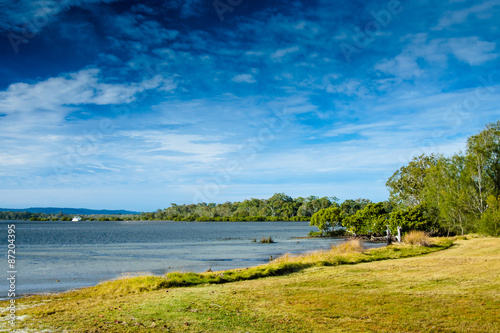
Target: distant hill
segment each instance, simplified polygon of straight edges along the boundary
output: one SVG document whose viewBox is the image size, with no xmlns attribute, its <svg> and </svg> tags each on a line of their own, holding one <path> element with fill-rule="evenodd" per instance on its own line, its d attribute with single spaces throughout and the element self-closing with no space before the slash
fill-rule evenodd
<svg viewBox="0 0 500 333">
<path fill-rule="evenodd" d="M 104 215 L 127 214 L 140 214 L 140 212 L 123 210 L 99 210 L 80 208 L 68 208 L 46 207 L 30 207 L 32 208 L 18 209 L 0 208 L 0 212 L 1 211 L 23 212 L 27 211 L 31 213 L 41 213 L 50 214 L 62 212 L 64 214 L 79 214 L 83 215 L 100 214 Z"/>
</svg>

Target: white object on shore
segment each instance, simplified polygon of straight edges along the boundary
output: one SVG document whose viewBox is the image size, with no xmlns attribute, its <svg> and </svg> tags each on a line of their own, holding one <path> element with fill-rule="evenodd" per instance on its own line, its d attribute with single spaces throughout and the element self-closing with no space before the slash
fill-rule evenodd
<svg viewBox="0 0 500 333">
<path fill-rule="evenodd" d="M 74 216 L 72 220 L 74 222 L 79 222 L 83 219 L 79 216 Z"/>
<path fill-rule="evenodd" d="M 397 238 L 399 243 L 401 243 L 401 227 L 399 226 L 397 227 L 398 233 L 398 234 Z"/>
</svg>

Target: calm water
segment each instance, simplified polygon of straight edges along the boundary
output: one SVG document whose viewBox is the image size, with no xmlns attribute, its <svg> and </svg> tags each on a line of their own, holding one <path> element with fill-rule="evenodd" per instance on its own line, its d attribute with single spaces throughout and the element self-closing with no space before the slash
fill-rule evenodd
<svg viewBox="0 0 500 333">
<path fill-rule="evenodd" d="M 318 230 L 304 222 L 169 222 L 165 221 L 117 222 L 50 222 L 0 221 L 3 254 L 0 268 L 7 277 L 7 224 L 16 224 L 16 264 L 17 274 L 16 289 L 18 295 L 22 294 L 61 291 L 92 285 L 130 273 L 143 272 L 160 275 L 173 271 L 185 271 L 202 272 L 208 269 L 217 270 L 254 266 L 267 262 L 272 254 L 273 258 L 286 253 L 298 253 L 327 248 L 333 243 L 342 240 L 328 239 L 294 239 L 306 236 L 310 230 Z M 7 280 L 0 284 L 0 297 L 6 297 L 8 288 Z M 263 237 L 272 237 L 276 243 L 272 244 L 262 244 L 258 241 Z"/>
</svg>

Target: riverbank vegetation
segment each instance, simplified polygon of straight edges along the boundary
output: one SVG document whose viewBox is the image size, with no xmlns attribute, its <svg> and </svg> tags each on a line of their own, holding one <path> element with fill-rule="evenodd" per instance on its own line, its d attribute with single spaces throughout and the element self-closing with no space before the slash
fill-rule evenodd
<svg viewBox="0 0 500 333">
<path fill-rule="evenodd" d="M 277 193 L 267 199 L 248 199 L 241 202 L 227 202 L 220 204 L 210 203 L 184 204 L 180 205 L 173 203 L 168 208 L 151 212 L 144 212 L 140 214 L 114 215 L 80 215 L 83 220 L 115 221 L 132 220 L 159 220 L 182 221 L 218 221 L 222 222 L 229 221 L 309 221 L 312 215 L 321 209 L 334 205 L 338 205 L 338 199 L 334 197 L 320 197 L 314 196 L 293 198 L 283 193 Z M 11 220 L 37 220 L 41 221 L 56 220 L 70 220 L 75 215 L 70 215 L 61 213 L 53 214 L 22 212 L 0 212 L 0 219 Z M 343 206 L 347 212 L 362 206 L 371 201 L 364 199 L 346 200 Z"/>
<path fill-rule="evenodd" d="M 80 214 L 82 220 L 93 221 L 159 220 L 178 221 L 196 221 L 200 222 L 211 221 L 221 222 L 260 221 L 309 221 L 314 214 L 320 210 L 331 206 L 340 207 L 347 214 L 354 212 L 372 202 L 367 199 L 345 200 L 340 206 L 337 197 L 322 197 L 314 196 L 293 198 L 283 193 L 277 193 L 267 199 L 248 199 L 241 202 L 227 202 L 220 204 L 210 203 L 184 204 L 180 205 L 173 203 L 168 208 L 154 212 L 144 212 L 140 214 L 118 214 L 110 215 L 94 214 L 90 215 Z M 60 213 L 52 214 L 24 212 L 9 212 L 0 212 L 0 220 L 59 221 L 57 220 L 70 221 L 74 215 Z"/>
<path fill-rule="evenodd" d="M 455 241 L 455 245 L 442 251 L 435 251 L 445 248 L 398 245 L 365 251 L 354 243 L 345 246 L 353 249 L 339 248 L 302 257 L 289 256 L 258 267 L 229 272 L 213 272 L 196 275 L 178 275 L 171 278 L 142 276 L 107 282 L 91 288 L 55 295 L 29 297 L 18 300 L 18 328 L 26 330 L 61 329 L 77 332 L 145 332 L 149 331 L 192 332 L 262 332 L 267 331 L 302 332 L 378 331 L 383 332 L 405 331 L 410 332 L 435 331 L 499 332 L 500 328 L 498 313 L 500 306 L 500 238 L 462 238 Z M 305 266 L 309 260 L 312 264 L 304 269 L 288 271 L 285 275 L 263 273 L 273 268 L 298 262 Z M 243 281 L 233 277 L 251 270 L 255 273 L 260 271 L 266 278 Z M 325 255 L 331 255 L 344 260 L 348 265 L 324 266 Z M 158 281 L 177 281 L 172 285 L 161 285 Z M 382 260 L 403 257 L 407 259 Z M 428 254 L 415 257 L 419 252 Z M 229 281 L 216 281 L 217 277 Z M 208 281 L 199 281 L 203 277 Z"/>
<path fill-rule="evenodd" d="M 496 236 L 500 236 L 500 121 L 487 125 L 483 131 L 468 138 L 466 151 L 449 157 L 441 155 L 420 155 L 398 170 L 390 177 L 386 184 L 390 192 L 389 202 L 370 203 L 355 212 L 347 214 L 338 205 L 322 209 L 312 216 L 311 224 L 316 225 L 324 235 L 334 234 L 338 227 L 344 227 L 349 234 L 383 234 L 387 228 L 394 234 L 399 226 L 406 232 L 412 230 L 425 231 L 431 234 L 461 234 L 475 232 Z"/>
</svg>

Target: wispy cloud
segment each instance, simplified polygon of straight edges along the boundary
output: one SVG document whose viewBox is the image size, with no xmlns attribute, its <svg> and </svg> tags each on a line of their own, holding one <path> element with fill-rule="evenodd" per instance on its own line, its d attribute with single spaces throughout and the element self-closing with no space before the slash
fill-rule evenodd
<svg viewBox="0 0 500 333">
<path fill-rule="evenodd" d="M 472 6 L 460 9 L 448 11 L 442 16 L 436 28 L 437 29 L 441 29 L 458 24 L 461 24 L 467 21 L 472 15 L 480 19 L 489 19 L 497 13 L 500 6 L 500 2 L 493 0 L 491 1 L 485 1 L 481 3 L 476 4 Z M 465 2 L 464 5 L 469 5 L 469 2 Z"/>
<path fill-rule="evenodd" d="M 246 83 L 255 83 L 256 81 L 252 74 L 241 74 L 237 75 L 232 78 L 232 81 L 239 83 L 245 82 Z"/>
<path fill-rule="evenodd" d="M 134 100 L 135 94 L 147 90 L 157 88 L 162 84 L 161 78 L 157 77 L 138 83 L 116 84 L 103 83 L 99 80 L 99 69 L 86 69 L 78 72 L 45 80 L 34 84 L 20 83 L 11 84 L 5 91 L 0 92 L 0 112 L 4 113 L 8 115 L 20 112 L 47 111 L 69 111 L 71 106 L 86 104 L 107 105 L 129 103 Z"/>
<path fill-rule="evenodd" d="M 271 58 L 275 61 L 281 61 L 283 57 L 287 56 L 286 55 L 294 53 L 299 51 L 299 47 L 297 46 L 287 48 L 278 50 L 273 53 L 272 52 Z"/>
<path fill-rule="evenodd" d="M 451 49 L 453 53 L 458 59 L 467 63 L 473 66 L 481 65 L 483 63 L 497 59 L 499 57 L 500 53 L 495 53 L 496 47 L 496 43 L 490 42 L 482 41 L 476 36 L 472 37 L 462 38 L 451 38 L 448 42 Z"/>
</svg>

